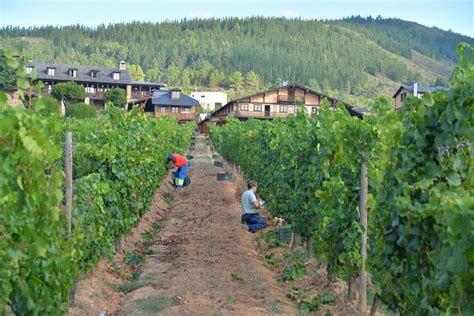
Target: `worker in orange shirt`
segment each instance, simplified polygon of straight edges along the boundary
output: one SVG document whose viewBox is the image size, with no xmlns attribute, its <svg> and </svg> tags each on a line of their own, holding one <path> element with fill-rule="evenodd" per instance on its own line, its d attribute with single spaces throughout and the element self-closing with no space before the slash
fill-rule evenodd
<svg viewBox="0 0 474 316">
<path fill-rule="evenodd" d="M 175 174 L 175 186 L 177 189 L 181 189 L 183 187 L 186 176 L 186 173 L 189 167 L 189 163 L 187 158 L 179 154 L 175 153 L 172 154 L 168 156 L 168 160 L 172 162 L 178 168 Z"/>
</svg>

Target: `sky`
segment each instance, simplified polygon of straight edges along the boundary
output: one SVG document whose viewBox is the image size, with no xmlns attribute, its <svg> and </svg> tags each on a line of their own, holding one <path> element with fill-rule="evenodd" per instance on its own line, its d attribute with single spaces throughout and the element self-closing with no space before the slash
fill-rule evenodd
<svg viewBox="0 0 474 316">
<path fill-rule="evenodd" d="M 188 18 L 193 18 L 265 16 L 282 16 L 290 18 L 299 17 L 305 19 L 335 19 L 353 15 L 370 16 L 375 17 L 379 15 L 385 18 L 393 17 L 416 22 L 430 27 L 435 26 L 439 28 L 474 37 L 474 0 L 371 0 L 367 1 L 345 0 L 244 0 L 237 1 L 231 0 L 75 0 L 0 0 L 0 27 L 7 26 L 62 25 L 81 24 L 91 26 L 120 22 L 142 21 L 155 22 Z"/>
</svg>

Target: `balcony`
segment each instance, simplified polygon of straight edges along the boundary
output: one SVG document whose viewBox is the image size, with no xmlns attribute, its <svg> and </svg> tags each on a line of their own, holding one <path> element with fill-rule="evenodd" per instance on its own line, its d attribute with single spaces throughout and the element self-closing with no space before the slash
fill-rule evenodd
<svg viewBox="0 0 474 316">
<path fill-rule="evenodd" d="M 287 115 L 292 113 L 278 112 L 274 112 L 254 111 L 241 111 L 237 110 L 230 113 L 228 114 L 238 118 L 247 118 L 268 119 L 272 119 L 276 117 L 287 117 Z"/>
<path fill-rule="evenodd" d="M 103 99 L 104 97 L 104 93 L 106 92 L 86 92 L 86 97 L 90 98 L 91 99 Z"/>
<path fill-rule="evenodd" d="M 278 95 L 277 97 L 277 101 L 280 103 L 294 103 L 298 100 L 303 103 L 305 103 L 305 96 L 284 95 Z"/>
<path fill-rule="evenodd" d="M 167 116 L 171 117 L 175 117 L 179 119 L 181 121 L 190 121 L 195 120 L 196 114 L 197 113 L 184 113 L 180 112 L 176 113 L 177 112 L 155 112 L 155 117 Z"/>
<path fill-rule="evenodd" d="M 132 91 L 131 95 L 131 99 L 142 99 L 150 97 L 152 94 L 152 92 L 146 91 Z"/>
</svg>

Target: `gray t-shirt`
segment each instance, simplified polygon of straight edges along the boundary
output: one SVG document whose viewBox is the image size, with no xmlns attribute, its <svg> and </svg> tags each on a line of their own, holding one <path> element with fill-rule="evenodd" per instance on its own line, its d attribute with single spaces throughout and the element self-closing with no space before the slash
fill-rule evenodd
<svg viewBox="0 0 474 316">
<path fill-rule="evenodd" d="M 242 213 L 243 215 L 248 214 L 252 214 L 257 213 L 257 209 L 255 208 L 254 201 L 256 200 L 256 196 L 255 195 L 251 190 L 247 190 L 242 194 L 241 203 Z"/>
</svg>

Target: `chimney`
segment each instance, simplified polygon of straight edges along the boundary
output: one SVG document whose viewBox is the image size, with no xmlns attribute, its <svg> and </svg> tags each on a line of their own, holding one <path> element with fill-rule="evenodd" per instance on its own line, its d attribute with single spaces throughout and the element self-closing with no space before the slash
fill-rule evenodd
<svg viewBox="0 0 474 316">
<path fill-rule="evenodd" d="M 417 81 L 413 81 L 413 96 L 418 97 L 418 88 Z"/>
<path fill-rule="evenodd" d="M 122 70 L 126 70 L 126 62 L 123 60 L 121 60 L 119 64 L 119 69 Z"/>
<path fill-rule="evenodd" d="M 288 86 L 289 82 L 288 80 L 283 80 L 282 82 L 282 86 Z"/>
</svg>

